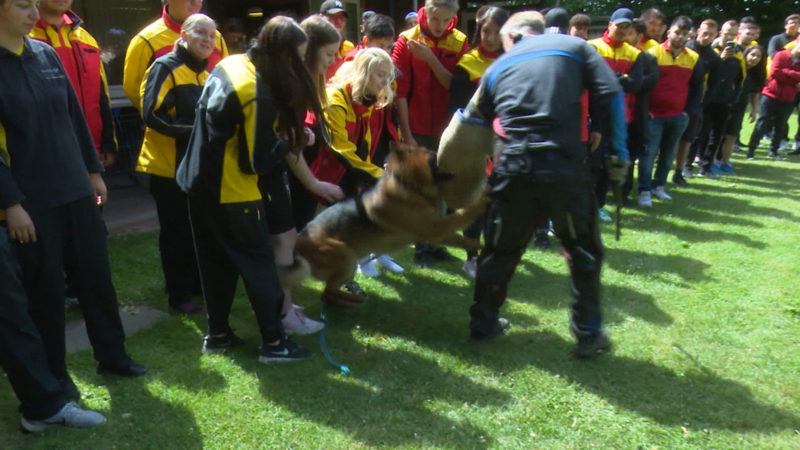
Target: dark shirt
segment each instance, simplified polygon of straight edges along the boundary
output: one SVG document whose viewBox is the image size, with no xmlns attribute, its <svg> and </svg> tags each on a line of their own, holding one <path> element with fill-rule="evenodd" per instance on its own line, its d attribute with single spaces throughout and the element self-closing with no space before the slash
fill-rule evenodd
<svg viewBox="0 0 800 450">
<path fill-rule="evenodd" d="M 784 33 L 780 33 L 771 37 L 768 44 L 767 53 L 769 57 L 773 57 L 775 53 L 779 51 L 784 49 L 787 44 L 797 38 L 797 36 L 789 36 Z"/>
<path fill-rule="evenodd" d="M 63 205 L 93 194 L 87 173 L 103 172 L 103 168 L 97 156 L 91 136 L 75 93 L 56 53 L 48 44 L 26 38 L 21 56 L 0 47 L 0 208 L 4 209 L 21 202 L 26 210 L 41 210 Z"/>
<path fill-rule="evenodd" d="M 581 39 L 558 34 L 525 37 L 496 61 L 483 76 L 480 87 L 481 94 L 477 105 L 479 110 L 486 118 L 493 119 L 497 117 L 504 132 L 512 140 L 527 140 L 529 149 L 538 146 L 559 148 L 571 156 L 578 157 L 585 156 L 585 145 L 581 140 L 581 107 L 580 98 L 583 91 L 588 88 L 593 119 L 608 112 L 611 99 L 622 90 L 616 76 L 594 49 Z M 621 118 L 624 127 L 624 114 Z"/>
</svg>

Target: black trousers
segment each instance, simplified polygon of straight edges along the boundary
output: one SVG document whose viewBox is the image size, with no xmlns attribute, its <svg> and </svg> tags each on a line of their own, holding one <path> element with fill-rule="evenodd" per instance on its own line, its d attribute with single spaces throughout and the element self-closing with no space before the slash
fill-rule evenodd
<svg viewBox="0 0 800 450">
<path fill-rule="evenodd" d="M 51 371 L 58 379 L 65 379 L 67 375 L 65 359 L 64 274 L 63 261 L 68 258 L 77 269 L 75 281 L 80 294 L 80 305 L 96 360 L 103 362 L 119 361 L 127 357 L 124 346 L 124 333 L 119 314 L 116 295 L 112 282 L 106 243 L 106 230 L 93 195 L 72 202 L 68 204 L 40 211 L 28 210 L 36 229 L 38 242 L 23 244 L 15 243 L 17 257 L 22 270 L 22 282 L 28 298 L 30 314 L 41 336 Z"/>
<path fill-rule="evenodd" d="M 580 339 L 592 336 L 600 330 L 602 321 L 599 300 L 600 274 L 603 254 L 596 220 L 597 212 L 588 168 L 580 162 L 547 160 L 545 165 L 527 155 L 512 156 L 501 155 L 490 179 L 493 188 L 484 232 L 485 246 L 479 257 L 474 300 L 470 313 L 471 317 L 470 328 L 480 333 L 491 333 L 496 325 L 500 306 L 505 302 L 507 286 L 536 227 L 547 215 L 552 219 L 556 235 L 561 241 L 571 274 L 572 309 L 571 326 L 574 334 Z M 527 159 L 523 164 L 518 161 Z"/>
<path fill-rule="evenodd" d="M 787 121 L 790 116 L 794 106 L 794 102 L 780 102 L 767 96 L 762 95 L 760 99 L 759 112 L 759 116 L 752 134 L 748 146 L 748 153 L 752 156 L 760 141 L 761 137 L 774 127 L 775 131 L 774 137 L 771 142 L 770 149 L 770 153 L 776 153 L 780 144 L 781 138 L 787 135 Z"/>
<path fill-rule="evenodd" d="M 191 223 L 200 271 L 201 283 L 207 310 L 209 334 L 216 335 L 231 332 L 228 321 L 239 276 L 242 278 L 264 342 L 268 343 L 280 339 L 284 334 L 281 319 L 283 292 L 278 277 L 265 216 L 264 205 L 260 202 L 253 202 L 221 205 L 214 201 L 197 197 L 190 197 L 189 204 Z"/>
<path fill-rule="evenodd" d="M 41 337 L 28 312 L 28 302 L 21 280 L 21 270 L 18 264 L 5 226 L 0 226 L 0 363 L 5 371 L 15 393 L 21 404 L 20 409 L 24 417 L 31 420 L 40 420 L 51 416 L 59 411 L 65 402 L 61 384 L 51 373 Z"/>
<path fill-rule="evenodd" d="M 159 248 L 162 265 L 170 306 L 175 307 L 191 299 L 192 293 L 200 293 L 200 286 L 199 273 L 192 238 L 187 197 L 177 184 L 174 179 L 150 175 L 150 192 L 155 200 L 160 228 L 159 235 Z"/>
<path fill-rule="evenodd" d="M 701 158 L 701 165 L 704 169 L 708 170 L 713 163 L 715 159 L 721 159 L 722 155 L 721 152 L 722 140 L 731 118 L 731 106 L 725 104 L 713 103 L 708 105 L 704 109 L 702 127 L 698 139 L 696 140 L 698 152 Z"/>
<path fill-rule="evenodd" d="M 622 197 L 627 198 L 633 188 L 635 162 L 638 160 L 644 149 L 645 139 L 645 133 L 643 130 L 647 127 L 647 123 L 641 124 L 637 122 L 634 122 L 628 125 L 628 146 L 630 161 L 631 163 L 628 169 L 628 173 L 622 188 Z M 642 126 L 646 127 L 643 129 Z"/>
</svg>

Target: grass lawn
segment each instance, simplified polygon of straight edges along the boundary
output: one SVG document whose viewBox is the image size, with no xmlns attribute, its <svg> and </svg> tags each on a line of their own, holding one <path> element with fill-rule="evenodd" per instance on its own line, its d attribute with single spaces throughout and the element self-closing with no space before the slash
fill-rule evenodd
<svg viewBox="0 0 800 450">
<path fill-rule="evenodd" d="M 200 355 L 205 319 L 173 315 L 128 338 L 129 353 L 151 369 L 147 376 L 129 381 L 96 375 L 89 350 L 68 355 L 68 365 L 83 394 L 83 404 L 107 414 L 108 423 L 92 431 L 52 430 L 37 436 L 19 434 L 17 403 L 8 383 L 0 383 L 0 448 L 43 447 L 76 448 L 334 448 L 371 447 L 546 448 L 623 447 L 800 448 L 800 164 L 800 156 L 786 161 L 768 161 L 761 149 L 755 162 L 735 156 L 737 175 L 715 180 L 692 178 L 688 188 L 672 188 L 673 202 L 657 202 L 651 211 L 625 210 L 622 241 L 614 242 L 612 225 L 602 226 L 606 253 L 603 277 L 604 312 L 616 351 L 592 361 L 579 361 L 570 356 L 574 345 L 567 326 L 569 298 L 567 270 L 559 252 L 528 249 L 511 284 L 504 314 L 513 324 L 508 335 L 484 344 L 467 343 L 468 308 L 471 303 L 471 282 L 463 276 L 459 263 L 448 263 L 427 271 L 413 268 L 410 248 L 396 254 L 406 273 L 359 280 L 371 297 L 362 307 L 329 310 L 328 344 L 334 358 L 350 366 L 351 375 L 343 376 L 322 357 L 316 335 L 296 339 L 316 352 L 310 360 L 286 365 L 262 365 L 256 360 L 259 335 L 242 288 L 233 307 L 232 324 L 247 344 L 222 355 Z M 116 285 L 123 304 L 166 307 L 154 232 L 111 239 L 110 247 Z M 320 283 L 310 281 L 294 295 L 310 317 L 318 317 Z"/>
</svg>

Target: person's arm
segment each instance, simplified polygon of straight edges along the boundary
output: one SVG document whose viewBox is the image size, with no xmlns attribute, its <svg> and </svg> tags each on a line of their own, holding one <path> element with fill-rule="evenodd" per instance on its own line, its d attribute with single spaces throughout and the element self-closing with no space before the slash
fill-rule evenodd
<svg viewBox="0 0 800 450">
<path fill-rule="evenodd" d="M 22 209 L 20 204 L 25 198 L 12 173 L 10 167 L 11 162 L 10 151 L 4 139 L 0 139 L 0 210 L 4 211 L 8 222 L 10 236 L 15 240 L 19 241 L 21 238 L 17 231 L 21 229 L 24 234 L 23 238 L 27 236 L 29 231 L 33 231 L 32 224 L 30 229 L 20 221 L 11 221 L 17 218 L 24 218 L 20 215 L 13 215 L 17 211 L 15 207 Z M 0 121 L 0 136 L 6 136 L 4 124 Z M 32 233 L 35 241 L 35 232 Z"/>
<path fill-rule="evenodd" d="M 408 49 L 407 40 L 403 35 L 398 37 L 392 50 L 392 60 L 396 68 L 399 75 L 396 79 L 396 99 L 395 104 L 397 108 L 397 118 L 403 141 L 408 144 L 414 146 L 418 146 L 410 129 L 409 112 L 409 107 L 407 97 L 411 88 L 411 64 L 410 62 L 411 54 Z"/>
<path fill-rule="evenodd" d="M 154 56 L 153 50 L 149 43 L 139 35 L 137 35 L 132 38 L 127 50 L 124 63 L 123 76 L 123 89 L 135 108 L 141 111 L 141 106 L 140 89 L 144 75 Z"/>
<path fill-rule="evenodd" d="M 100 71 L 101 85 L 99 102 L 102 125 L 102 130 L 100 148 L 100 153 L 101 161 L 104 167 L 108 167 L 114 164 L 118 147 L 116 136 L 115 124 L 110 104 L 110 99 L 107 79 L 103 63 L 101 61 L 100 66 Z"/>
<path fill-rule="evenodd" d="M 631 69 L 627 75 L 619 78 L 620 83 L 622 86 L 625 93 L 631 93 L 635 94 L 641 91 L 643 82 L 645 66 L 646 63 L 642 57 L 643 52 L 638 54 Z"/>
<path fill-rule="evenodd" d="M 286 160 L 288 167 L 306 189 L 314 194 L 330 203 L 338 201 L 344 198 L 344 193 L 338 185 L 320 180 L 316 178 L 309 168 L 305 159 L 302 155 L 290 154 L 286 156 Z"/>
<path fill-rule="evenodd" d="M 449 89 L 453 75 L 449 72 L 435 55 L 430 47 L 422 41 L 414 40 L 410 40 L 408 43 L 408 48 L 412 55 L 426 63 L 429 67 L 437 80 L 444 88 Z"/>
<path fill-rule="evenodd" d="M 450 96 L 448 110 L 452 115 L 457 109 L 465 107 L 466 106 L 474 92 L 475 88 L 474 82 L 470 81 L 468 72 L 460 66 L 456 66 L 450 88 Z"/>
<path fill-rule="evenodd" d="M 147 71 L 141 87 L 142 109 L 142 117 L 146 126 L 162 134 L 175 138 L 188 137 L 192 129 L 192 123 L 183 122 L 173 114 L 175 106 L 175 92 L 174 79 L 168 65 L 157 61 Z"/>
<path fill-rule="evenodd" d="M 790 54 L 784 55 L 779 54 L 773 59 L 773 63 L 771 73 L 774 78 L 780 82 L 785 83 L 800 83 L 800 72 L 792 67 L 792 59 Z"/>
<path fill-rule="evenodd" d="M 697 63 L 693 69 L 692 75 L 689 81 L 689 88 L 685 107 L 684 111 L 687 115 L 691 115 L 698 111 L 702 103 L 705 74 L 701 64 Z"/>
<path fill-rule="evenodd" d="M 752 123 L 756 121 L 757 116 L 759 108 L 759 98 L 760 94 L 757 92 L 749 94 L 750 100 L 750 104 L 751 108 L 748 121 Z"/>
</svg>

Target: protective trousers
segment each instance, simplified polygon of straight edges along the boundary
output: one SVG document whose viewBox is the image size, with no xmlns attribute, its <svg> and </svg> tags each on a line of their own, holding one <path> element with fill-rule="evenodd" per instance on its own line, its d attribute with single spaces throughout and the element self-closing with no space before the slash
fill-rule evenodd
<svg viewBox="0 0 800 450">
<path fill-rule="evenodd" d="M 572 306 L 571 326 L 578 339 L 594 335 L 601 327 L 601 315 L 599 301 L 599 286 L 602 261 L 602 249 L 596 221 L 597 212 L 588 169 L 582 162 L 556 158 L 538 158 L 529 153 L 520 155 L 500 155 L 490 180 L 492 191 L 484 233 L 485 247 L 479 257 L 474 302 L 470 310 L 472 331 L 488 335 L 496 326 L 500 306 L 505 302 L 507 286 L 524 251 L 538 223 L 548 216 L 552 219 L 555 233 L 561 241 L 571 276 Z"/>
</svg>

